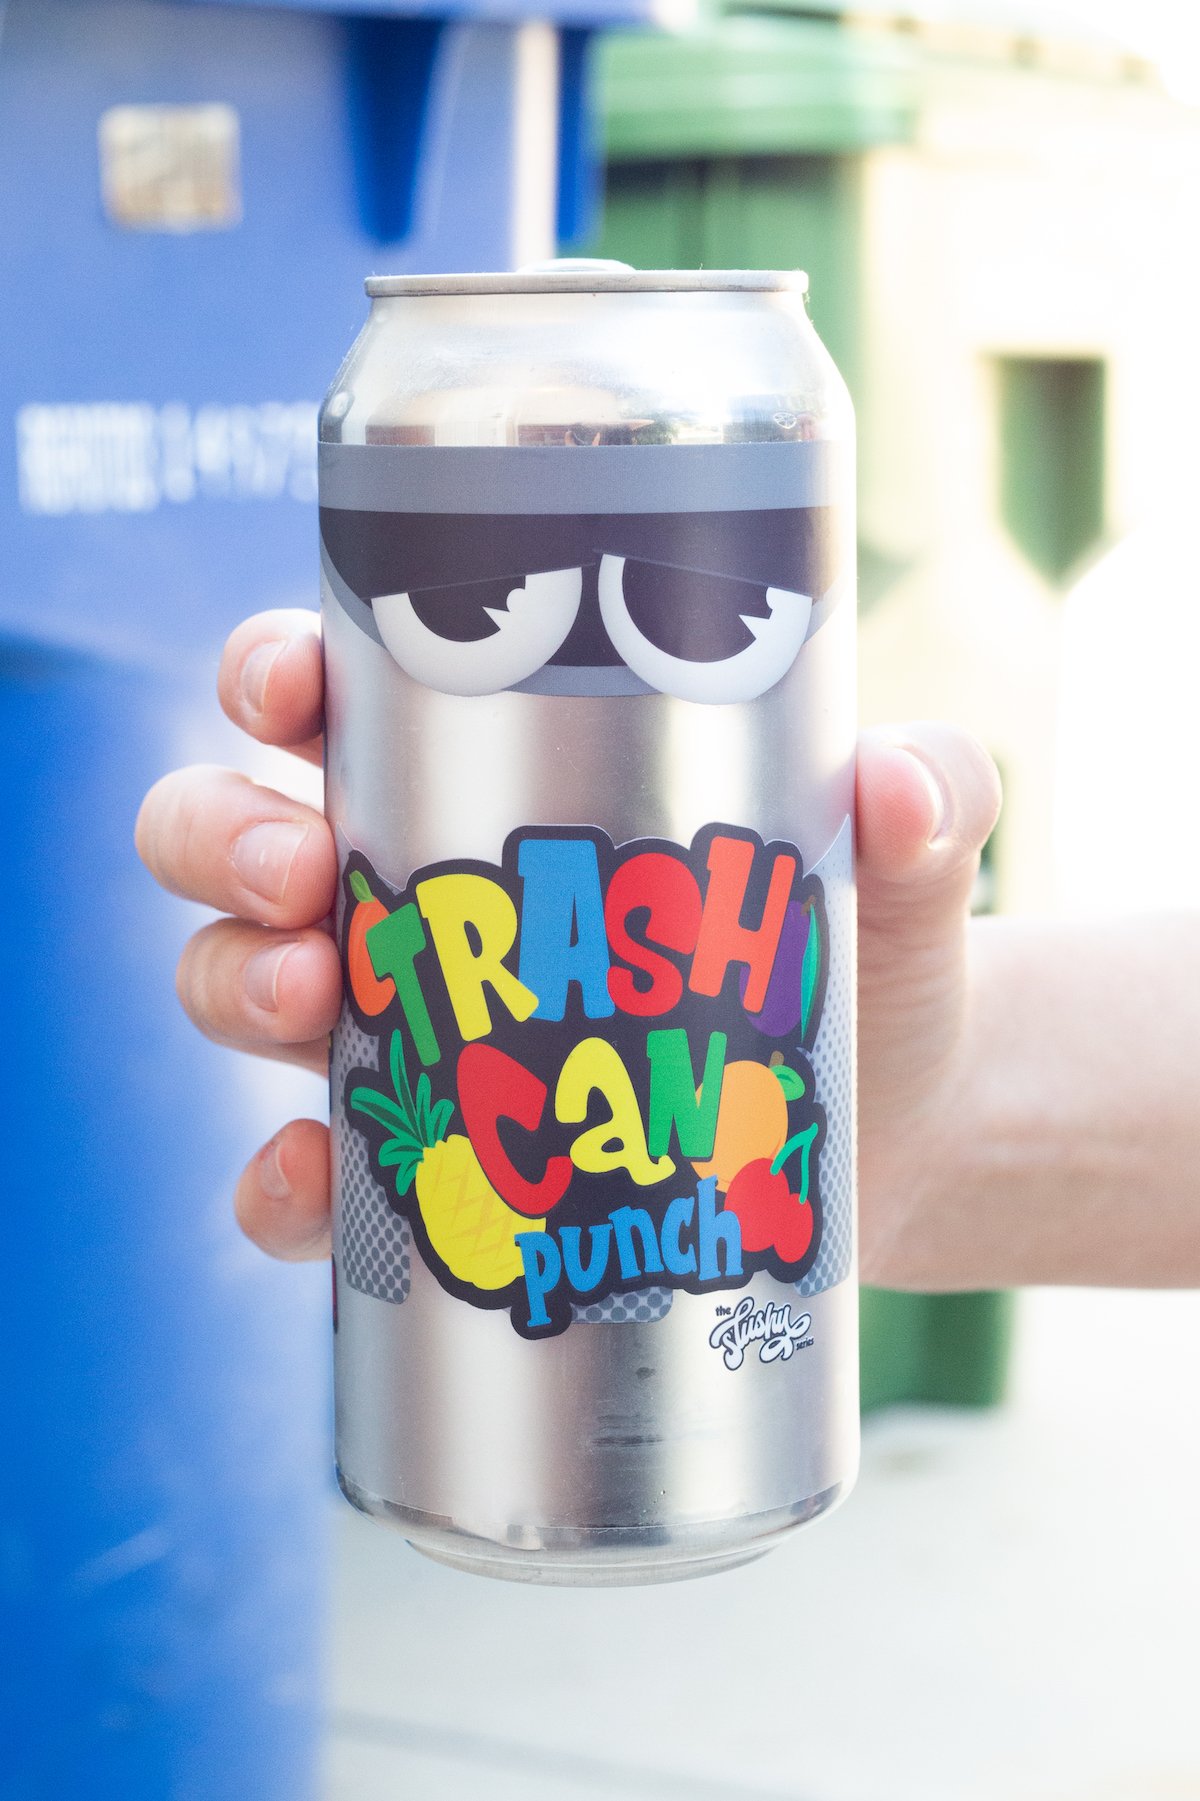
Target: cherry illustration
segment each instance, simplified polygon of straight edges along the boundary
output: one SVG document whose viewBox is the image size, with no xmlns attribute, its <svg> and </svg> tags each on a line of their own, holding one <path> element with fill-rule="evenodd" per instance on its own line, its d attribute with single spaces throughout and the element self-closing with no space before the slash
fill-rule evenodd
<svg viewBox="0 0 1200 1801">
<path fill-rule="evenodd" d="M 725 1196 L 725 1207 L 736 1214 L 739 1219 L 743 1249 L 750 1252 L 765 1251 L 773 1246 L 780 1199 L 785 1203 L 791 1199 L 787 1179 L 781 1174 L 771 1175 L 771 1159 L 761 1158 L 745 1164 L 732 1180 Z"/>
<path fill-rule="evenodd" d="M 790 1207 L 786 1216 L 779 1224 L 774 1241 L 776 1252 L 785 1263 L 797 1263 L 804 1257 L 812 1241 L 814 1226 L 813 1208 L 808 1201 L 800 1201 L 798 1197 L 789 1194 Z"/>
<path fill-rule="evenodd" d="M 773 1249 L 784 1263 L 798 1263 L 810 1247 L 814 1229 L 813 1209 L 808 1201 L 809 1156 L 817 1127 L 813 1126 L 786 1142 L 774 1159 L 758 1158 L 744 1165 L 733 1178 L 725 1197 L 725 1207 L 738 1216 L 743 1247 L 749 1253 Z M 796 1149 L 803 1149 L 801 1194 L 793 1194 L 782 1166 Z"/>
</svg>

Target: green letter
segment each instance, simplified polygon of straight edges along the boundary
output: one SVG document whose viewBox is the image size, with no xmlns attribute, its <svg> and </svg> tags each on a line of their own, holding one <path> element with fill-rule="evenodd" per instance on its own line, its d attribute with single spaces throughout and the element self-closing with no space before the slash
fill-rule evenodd
<svg viewBox="0 0 1200 1801">
<path fill-rule="evenodd" d="M 414 965 L 415 957 L 426 948 L 427 942 L 416 904 L 409 902 L 370 928 L 366 934 L 366 944 L 373 968 L 380 980 L 390 977 L 394 981 L 414 1044 L 423 1065 L 430 1066 L 440 1061 L 440 1050 Z"/>
<path fill-rule="evenodd" d="M 691 1161 L 709 1159 L 713 1152 L 727 1041 L 725 1033 L 714 1032 L 710 1035 L 701 1084 L 697 1091 L 686 1031 L 680 1028 L 654 1030 L 647 1035 L 646 1048 L 651 1070 L 648 1145 L 651 1156 L 666 1154 L 674 1126 L 681 1155 Z"/>
</svg>

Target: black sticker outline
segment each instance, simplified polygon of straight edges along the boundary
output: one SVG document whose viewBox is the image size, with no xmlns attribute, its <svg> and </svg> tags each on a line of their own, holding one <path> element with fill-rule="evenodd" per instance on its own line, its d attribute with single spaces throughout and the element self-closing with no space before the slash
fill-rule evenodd
<svg viewBox="0 0 1200 1801">
<path fill-rule="evenodd" d="M 360 1133 L 367 1142 L 373 1175 L 391 1211 L 408 1223 L 422 1260 L 446 1293 L 482 1311 L 509 1311 L 514 1330 L 528 1340 L 557 1336 L 573 1322 L 575 1309 L 596 1305 L 614 1296 L 663 1289 L 701 1295 L 740 1291 L 763 1273 L 790 1287 L 803 1279 L 818 1258 L 823 1240 L 822 1163 L 828 1128 L 826 1109 L 817 1095 L 811 1053 L 823 1015 L 832 958 L 824 883 L 804 865 L 799 848 L 785 839 L 765 840 L 750 828 L 709 821 L 694 834 L 690 846 L 657 836 L 617 843 L 601 828 L 585 824 L 517 827 L 507 835 L 499 864 L 468 858 L 441 858 L 417 868 L 400 889 L 386 880 L 359 849 L 350 849 L 341 876 L 344 906 L 338 939 L 346 1003 L 358 1028 L 380 1045 L 379 1068 L 356 1065 L 347 1070 L 340 1095 L 331 1094 L 331 1107 L 341 1106 L 343 1128 Z M 387 1082 L 391 1032 L 399 1028 L 413 1074 L 447 1069 L 450 1078 L 439 1097 L 450 1099 L 463 1137 L 455 1067 L 463 1041 L 452 1034 L 453 1054 L 427 1066 L 420 1061 L 398 995 L 377 1015 L 362 1012 L 348 976 L 348 941 L 357 900 L 351 883 L 356 872 L 365 876 L 376 899 L 391 912 L 415 899 L 417 884 L 438 874 L 476 874 L 499 884 L 514 902 L 521 920 L 522 878 L 516 866 L 521 844 L 534 840 L 591 842 L 595 849 L 603 893 L 616 866 L 644 853 L 664 853 L 685 863 L 705 892 L 708 849 L 716 836 L 747 842 L 756 854 L 745 906 L 753 917 L 762 914 L 758 901 L 778 854 L 793 858 L 797 867 L 789 902 L 811 903 L 821 946 L 818 977 L 804 1033 L 765 1034 L 732 993 L 738 965 L 731 964 L 718 997 L 693 997 L 691 1007 L 651 1016 L 616 1013 L 604 1020 L 586 1017 L 575 983 L 563 1020 L 514 1022 L 501 1016 L 486 1043 L 525 1037 L 533 1026 L 544 1026 L 535 1075 L 587 1034 L 615 1040 L 645 1120 L 647 1089 L 622 1048 L 650 1028 L 691 1024 L 687 1012 L 713 1008 L 710 1030 L 723 1030 L 730 1018 L 741 1028 L 728 1041 L 762 1049 L 759 1058 L 727 1056 L 726 1063 L 748 1059 L 765 1063 L 773 1050 L 781 1050 L 805 1083 L 805 1095 L 789 1106 L 789 1130 L 815 1128 L 809 1156 L 809 1204 L 813 1209 L 813 1234 L 802 1259 L 786 1264 L 773 1249 L 742 1253 L 742 1273 L 703 1279 L 662 1269 L 631 1281 L 610 1256 L 608 1274 L 597 1287 L 581 1292 L 571 1287 L 565 1274 L 546 1302 L 549 1324 L 529 1326 L 524 1277 L 491 1291 L 456 1277 L 432 1247 L 414 1184 L 402 1198 L 378 1160 L 387 1129 L 351 1106 L 353 1089 Z M 665 1209 L 681 1190 L 687 1195 L 690 1163 L 675 1146 L 676 1173 L 651 1189 L 636 1186 L 626 1175 L 616 1205 L 644 1206 L 659 1227 Z M 602 1225 L 613 1209 L 606 1198 L 615 1178 L 583 1175 L 593 1205 L 571 1223 Z M 441 995 L 435 1030 L 444 1047 L 447 1012 Z M 590 1116 L 561 1130 L 572 1139 L 592 1123 Z M 424 953 L 441 982 L 440 967 L 431 943 Z M 612 953 L 613 967 L 628 967 Z"/>
</svg>

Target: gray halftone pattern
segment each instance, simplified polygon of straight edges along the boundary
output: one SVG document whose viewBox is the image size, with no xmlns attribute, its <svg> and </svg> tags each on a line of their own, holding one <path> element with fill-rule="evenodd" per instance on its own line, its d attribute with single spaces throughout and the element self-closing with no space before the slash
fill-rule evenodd
<svg viewBox="0 0 1200 1801">
<path fill-rule="evenodd" d="M 817 1098 L 827 1112 L 827 1133 L 822 1152 L 820 1174 L 823 1215 L 822 1242 L 814 1265 L 795 1287 L 801 1295 L 811 1295 L 837 1285 L 848 1277 L 853 1257 L 853 1157 L 855 1126 L 854 995 L 853 977 L 856 948 L 856 920 L 851 827 L 848 819 L 831 847 L 814 869 L 825 889 L 830 945 L 830 968 L 823 1012 L 812 1056 Z"/>
<path fill-rule="evenodd" d="M 651 1322 L 662 1318 L 670 1311 L 673 1297 L 671 1290 L 656 1287 L 637 1292 L 611 1296 L 600 1302 L 572 1309 L 573 1321 L 589 1323 L 606 1323 Z"/>
<path fill-rule="evenodd" d="M 340 1197 L 336 1251 L 339 1276 L 355 1289 L 394 1304 L 402 1303 L 409 1293 L 413 1240 L 409 1224 L 389 1207 L 386 1195 L 371 1169 L 367 1139 L 344 1115 L 343 1100 L 346 1075 L 354 1067 L 379 1069 L 379 1042 L 358 1028 L 347 1004 L 343 1004 L 331 1051 L 331 1151 L 335 1193 Z M 344 885 L 339 878 L 336 909 L 336 928 L 340 939 L 344 913 Z M 348 849 L 342 834 L 338 833 L 339 875 Z"/>
<path fill-rule="evenodd" d="M 363 1033 L 344 1005 L 333 1043 L 331 1078 L 332 1098 L 331 1114 L 334 1181 L 340 1195 L 340 1226 L 338 1238 L 338 1275 L 355 1289 L 392 1303 L 401 1304 L 409 1292 L 413 1241 L 410 1226 L 389 1207 L 384 1191 L 371 1170 L 367 1140 L 343 1115 L 342 1098 L 347 1071 L 355 1067 L 378 1068 L 378 1041 Z"/>
</svg>

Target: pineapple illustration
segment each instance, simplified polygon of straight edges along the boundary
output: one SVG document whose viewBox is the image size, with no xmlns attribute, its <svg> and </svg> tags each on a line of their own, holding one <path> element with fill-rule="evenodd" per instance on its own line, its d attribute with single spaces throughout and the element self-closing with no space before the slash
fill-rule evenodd
<svg viewBox="0 0 1200 1801">
<path fill-rule="evenodd" d="M 374 1155 L 380 1175 L 392 1169 L 397 1194 L 403 1198 L 414 1185 L 424 1226 L 434 1252 L 454 1277 L 479 1289 L 495 1291 L 506 1287 L 522 1274 L 522 1258 L 514 1240 L 516 1233 L 544 1230 L 545 1219 L 531 1219 L 509 1208 L 490 1184 L 466 1135 L 446 1135 L 455 1105 L 448 1098 L 434 1103 L 428 1074 L 420 1074 L 414 1093 L 407 1074 L 400 1033 L 393 1031 L 390 1044 L 390 1071 L 395 1098 L 368 1087 L 356 1087 L 350 1095 L 350 1107 L 372 1119 L 389 1134 Z"/>
</svg>

